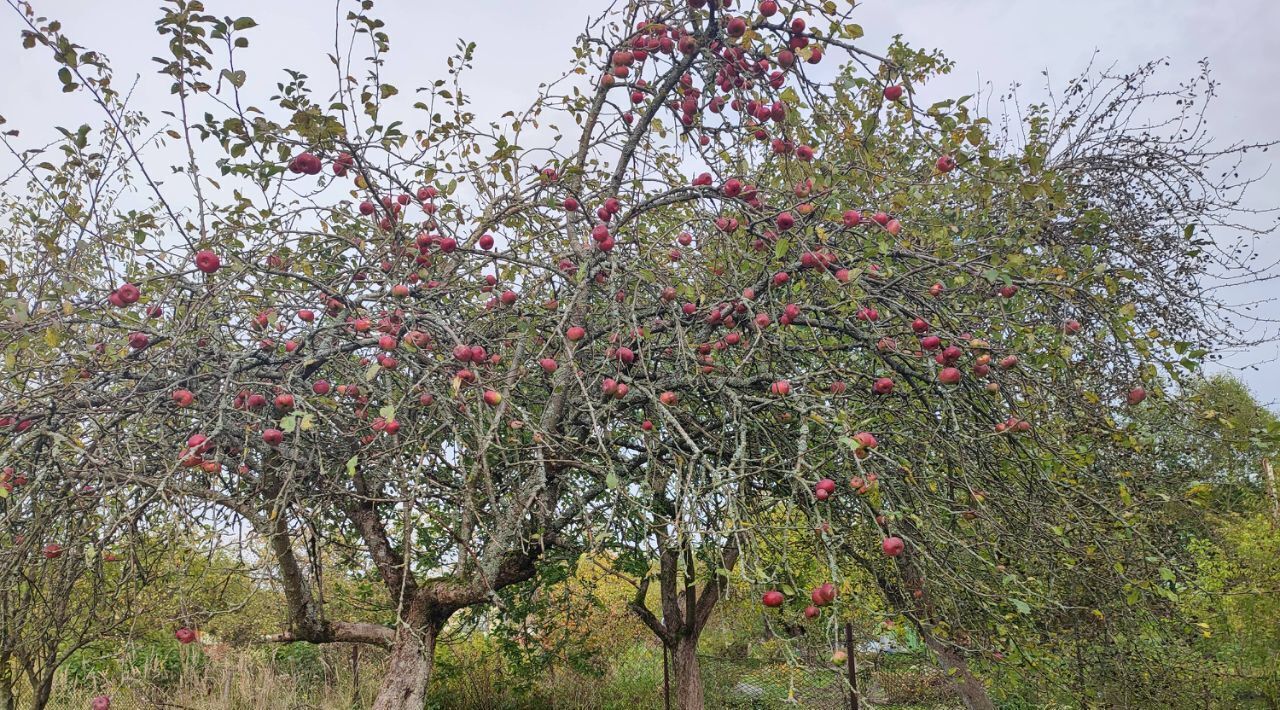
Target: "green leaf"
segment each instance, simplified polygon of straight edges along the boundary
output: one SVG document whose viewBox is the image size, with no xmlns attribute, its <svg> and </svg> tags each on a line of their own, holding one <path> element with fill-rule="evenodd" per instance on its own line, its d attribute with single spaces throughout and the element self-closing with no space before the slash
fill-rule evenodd
<svg viewBox="0 0 1280 710">
<path fill-rule="evenodd" d="M 380 365 L 376 363 L 369 367 L 365 373 L 365 381 L 371 381 L 377 376 L 380 369 Z"/>
<path fill-rule="evenodd" d="M 395 418 L 396 408 L 392 405 L 386 405 L 379 409 L 379 416 L 388 421 Z"/>
<path fill-rule="evenodd" d="M 611 471 L 606 475 L 605 483 L 607 488 L 611 490 L 617 488 L 619 484 L 619 479 L 615 472 Z"/>
<path fill-rule="evenodd" d="M 257 22 L 251 17 L 242 17 L 235 20 L 232 25 L 235 30 L 245 30 L 257 26 Z"/>
<path fill-rule="evenodd" d="M 224 69 L 220 74 L 230 83 L 236 88 L 242 88 L 246 80 L 247 76 L 246 72 L 243 70 L 232 71 L 228 69 Z"/>
<path fill-rule="evenodd" d="M 346 468 L 348 475 L 354 477 L 356 471 L 358 460 L 358 455 L 353 455 L 346 463 Z"/>
<path fill-rule="evenodd" d="M 1031 607 L 1024 601 L 1017 599 L 1012 599 L 1011 601 L 1019 613 L 1026 615 L 1031 613 Z"/>
</svg>

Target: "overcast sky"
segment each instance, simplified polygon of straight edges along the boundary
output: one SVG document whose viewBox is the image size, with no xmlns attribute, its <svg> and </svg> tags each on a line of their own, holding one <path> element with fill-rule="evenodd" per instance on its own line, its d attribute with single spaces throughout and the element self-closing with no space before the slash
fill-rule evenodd
<svg viewBox="0 0 1280 710">
<path fill-rule="evenodd" d="M 1150 59 L 1168 57 L 1170 82 L 1194 75 L 1197 60 L 1209 58 L 1221 95 L 1210 114 L 1210 129 L 1222 142 L 1280 138 L 1280 93 L 1274 85 L 1280 74 L 1280 52 L 1275 34 L 1280 28 L 1280 3 L 1270 0 L 913 0 L 865 0 L 854 16 L 868 34 L 861 42 L 870 49 L 882 49 L 893 35 L 901 34 L 915 46 L 941 49 L 958 64 L 954 73 L 934 84 L 939 95 L 999 91 L 1018 81 L 1026 98 L 1040 97 L 1046 70 L 1056 86 L 1083 69 L 1097 51 L 1099 64 L 1129 67 Z M 460 37 L 479 43 L 474 69 L 466 84 L 483 119 L 529 104 L 540 82 L 556 79 L 567 66 L 572 40 L 606 0 L 379 0 L 374 14 L 386 20 L 393 45 L 384 77 L 404 90 L 443 76 L 444 61 Z M 288 67 L 309 72 L 326 91 L 332 86 L 332 70 L 324 56 L 333 48 L 335 2 L 331 0 L 204 0 L 208 12 L 217 15 L 254 17 L 261 25 L 251 32 L 252 46 L 236 61 L 249 75 L 248 92 L 265 99 Z M 117 73 L 117 89 L 140 77 L 133 105 L 160 122 L 166 119 L 158 112 L 169 107 L 168 80 L 157 75 L 151 58 L 164 53 L 164 41 L 154 30 L 158 0 L 32 0 L 39 13 L 61 21 L 68 36 L 81 45 L 108 54 Z M 99 121 L 79 94 L 62 94 L 48 53 L 21 49 L 19 19 L 6 3 L 0 6 L 0 114 L 23 133 L 18 144 L 30 148 L 53 138 L 53 126 Z M 1278 346 L 1270 344 L 1228 359 L 1264 402 L 1280 404 L 1280 377 L 1273 376 Z M 1272 171 L 1256 188 L 1249 203 L 1258 207 L 1280 205 L 1280 171 Z M 1274 151 L 1246 166 L 1257 173 L 1266 170 Z M 1280 306 L 1270 303 L 1261 312 L 1280 319 Z M 13 162 L 0 155 L 0 174 L 7 175 Z M 1265 252 L 1280 257 L 1280 247 L 1268 245 Z M 355 2 L 340 0 L 343 14 Z"/>
</svg>

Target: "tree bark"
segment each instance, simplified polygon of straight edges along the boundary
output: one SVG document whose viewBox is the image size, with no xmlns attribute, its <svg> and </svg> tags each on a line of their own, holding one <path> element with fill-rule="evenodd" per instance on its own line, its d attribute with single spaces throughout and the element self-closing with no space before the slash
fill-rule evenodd
<svg viewBox="0 0 1280 710">
<path fill-rule="evenodd" d="M 991 700 L 983 683 L 970 672 L 965 658 L 953 648 L 925 630 L 922 634 L 926 645 L 937 657 L 942 669 L 946 671 L 962 701 L 969 710 L 995 710 L 995 705 Z"/>
<path fill-rule="evenodd" d="M 11 652 L 0 652 L 0 710 L 17 710 L 17 696 L 15 690 L 15 679 L 13 671 Z"/>
<path fill-rule="evenodd" d="M 415 629 L 407 625 L 402 625 L 393 644 L 387 671 L 370 710 L 421 710 L 425 706 L 426 696 L 434 665 L 434 655 L 439 629 L 436 623 L 426 623 Z"/>
<path fill-rule="evenodd" d="M 673 661 L 677 690 L 677 698 L 676 707 L 680 710 L 704 710 L 704 691 L 697 654 L 698 636 L 683 637 L 678 640 L 673 653 Z"/>
<path fill-rule="evenodd" d="M 52 696 L 53 684 L 53 674 L 49 673 L 44 675 L 33 690 L 33 700 L 32 710 L 44 710 L 48 705 Z"/>
</svg>

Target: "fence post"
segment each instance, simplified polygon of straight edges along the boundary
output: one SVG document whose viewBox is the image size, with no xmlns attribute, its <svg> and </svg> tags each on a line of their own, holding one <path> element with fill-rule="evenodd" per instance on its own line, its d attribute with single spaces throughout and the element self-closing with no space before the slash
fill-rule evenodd
<svg viewBox="0 0 1280 710">
<path fill-rule="evenodd" d="M 850 621 L 845 623 L 845 641 L 848 669 L 848 679 L 850 687 L 850 710 L 859 710 L 860 705 L 857 681 L 856 649 L 854 640 L 853 629 L 853 625 Z"/>
<path fill-rule="evenodd" d="M 668 664 L 668 648 L 666 643 L 662 643 L 663 657 L 663 678 L 664 706 L 665 710 L 670 710 L 670 686 Z"/>
<path fill-rule="evenodd" d="M 1280 523 L 1280 496 L 1277 492 L 1277 488 L 1274 471 L 1271 462 L 1269 458 L 1264 457 L 1262 460 L 1262 468 L 1264 476 L 1265 489 L 1270 503 L 1271 523 L 1273 528 Z"/>
<path fill-rule="evenodd" d="M 360 644 L 353 643 L 351 646 L 351 663 L 353 690 L 353 704 L 359 704 L 361 687 L 359 669 L 360 651 Z"/>
</svg>

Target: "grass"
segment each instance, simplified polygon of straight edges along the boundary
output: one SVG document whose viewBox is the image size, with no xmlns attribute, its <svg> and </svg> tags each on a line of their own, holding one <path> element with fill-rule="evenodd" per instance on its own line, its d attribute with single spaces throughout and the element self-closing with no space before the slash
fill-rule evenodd
<svg viewBox="0 0 1280 710">
<path fill-rule="evenodd" d="M 382 673 L 384 653 L 362 648 L 358 666 L 353 667 L 350 647 L 297 645 L 285 647 L 187 647 L 174 654 L 167 651 L 129 654 L 126 661 L 96 662 L 91 658 L 70 665 L 61 678 L 52 707 L 56 710 L 87 708 L 94 695 L 110 694 L 113 710 L 136 710 L 168 707 L 189 710 L 352 710 L 369 706 Z M 531 708 L 558 710 L 629 710 L 662 707 L 662 652 L 657 646 L 642 642 L 629 643 L 593 671 L 558 664 L 535 676 L 518 676 L 492 642 L 475 637 L 440 648 L 428 706 L 434 710 L 513 710 Z M 763 710 L 773 708 L 841 709 L 847 707 L 842 668 L 792 665 L 763 645 L 740 657 L 703 657 L 702 670 L 708 707 L 732 710 Z M 880 707 L 921 710 L 953 707 L 948 692 L 935 681 L 937 672 L 927 664 L 897 659 L 892 669 L 874 670 L 866 658 L 862 684 L 873 681 Z"/>
</svg>

